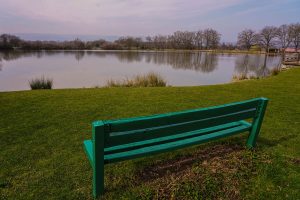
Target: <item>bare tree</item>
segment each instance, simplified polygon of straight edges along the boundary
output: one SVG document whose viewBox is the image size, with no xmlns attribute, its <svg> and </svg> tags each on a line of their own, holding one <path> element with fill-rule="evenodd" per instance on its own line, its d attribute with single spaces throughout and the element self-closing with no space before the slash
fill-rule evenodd
<svg viewBox="0 0 300 200">
<path fill-rule="evenodd" d="M 174 35 L 169 36 L 169 42 L 171 47 L 177 49 L 193 49 L 194 47 L 194 42 L 195 34 L 194 32 L 186 31 L 177 31 L 172 34 Z"/>
<path fill-rule="evenodd" d="M 290 29 L 292 40 L 293 46 L 295 47 L 296 51 L 297 51 L 300 45 L 300 23 L 295 23 L 297 24 L 292 24 L 290 25 Z"/>
<path fill-rule="evenodd" d="M 153 44 L 152 37 L 150 36 L 148 36 L 144 39 L 146 39 L 146 47 L 149 49 L 153 48 L 152 42 Z"/>
<path fill-rule="evenodd" d="M 237 42 L 238 46 L 243 47 L 241 48 L 246 48 L 248 50 L 250 49 L 252 45 L 253 45 L 257 42 L 257 38 L 254 30 L 250 29 L 246 29 L 244 30 L 238 34 L 238 40 Z"/>
<path fill-rule="evenodd" d="M 167 48 L 168 38 L 167 36 L 159 35 L 155 36 L 154 35 L 153 42 L 153 43 L 155 47 L 156 48 L 161 49 L 165 49 Z"/>
<path fill-rule="evenodd" d="M 21 39 L 18 37 L 14 35 L 7 34 L 3 34 L 1 35 L 0 36 L 0 49 L 13 49 L 15 47 L 19 47 L 21 43 Z"/>
<path fill-rule="evenodd" d="M 203 32 L 204 31 L 200 30 L 196 32 L 195 35 L 194 40 L 194 44 L 197 49 L 202 49 L 203 47 Z"/>
<path fill-rule="evenodd" d="M 282 54 L 281 61 L 282 63 L 285 59 L 285 52 L 287 47 L 291 44 L 292 40 L 292 32 L 291 26 L 284 24 L 280 26 L 277 31 L 277 36 L 279 43 L 280 46 L 282 50 Z"/>
<path fill-rule="evenodd" d="M 220 42 L 221 37 L 221 33 L 220 35 L 216 30 L 209 28 L 210 29 L 205 29 L 203 32 L 203 37 L 206 49 L 212 49 L 217 48 Z"/>
<path fill-rule="evenodd" d="M 259 32 L 258 37 L 260 43 L 266 50 L 266 52 L 269 52 L 269 48 L 274 45 L 275 40 L 277 36 L 277 28 L 273 26 L 266 26 Z"/>
<path fill-rule="evenodd" d="M 292 40 L 292 32 L 290 26 L 289 26 L 285 24 L 283 25 L 282 25 L 278 28 L 277 33 L 277 39 L 278 37 L 280 47 L 285 51 L 286 48 L 291 44 Z"/>
</svg>

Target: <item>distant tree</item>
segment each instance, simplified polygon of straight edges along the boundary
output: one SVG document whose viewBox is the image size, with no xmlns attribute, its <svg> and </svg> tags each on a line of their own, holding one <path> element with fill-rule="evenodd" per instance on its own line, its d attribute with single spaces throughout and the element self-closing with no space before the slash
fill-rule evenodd
<svg viewBox="0 0 300 200">
<path fill-rule="evenodd" d="M 172 48 L 179 49 L 193 49 L 194 47 L 194 43 L 193 45 L 195 34 L 194 32 L 186 31 L 177 31 L 172 34 L 174 35 L 169 36 L 168 42 L 169 42 L 172 47 Z"/>
<path fill-rule="evenodd" d="M 219 48 L 223 50 L 234 50 L 236 47 L 237 46 L 233 43 L 228 42 L 228 43 L 223 42 L 220 46 Z"/>
<path fill-rule="evenodd" d="M 290 32 L 292 39 L 293 46 L 295 47 L 296 51 L 299 49 L 300 43 L 300 23 L 295 23 L 297 24 L 291 24 L 290 27 Z"/>
<path fill-rule="evenodd" d="M 257 38 L 254 30 L 250 29 L 246 29 L 244 30 L 238 34 L 238 40 L 237 42 L 238 46 L 239 46 L 248 50 L 252 47 L 251 46 L 255 45 L 257 41 Z"/>
<path fill-rule="evenodd" d="M 99 40 L 92 41 L 88 41 L 86 44 L 86 48 L 89 49 L 98 49 L 103 47 L 101 46 L 107 42 L 103 39 L 99 39 Z"/>
<path fill-rule="evenodd" d="M 202 49 L 203 47 L 203 41 L 204 37 L 203 36 L 203 31 L 201 30 L 197 30 L 199 31 L 195 32 L 194 40 L 194 44 L 197 49 Z"/>
<path fill-rule="evenodd" d="M 146 40 L 145 44 L 146 48 L 151 49 L 153 48 L 153 44 L 152 37 L 150 36 L 148 36 L 145 38 Z"/>
<path fill-rule="evenodd" d="M 166 49 L 168 46 L 168 36 L 158 35 L 157 35 L 153 37 L 153 44 L 155 48 L 160 49 Z"/>
<path fill-rule="evenodd" d="M 284 24 L 279 27 L 278 26 L 277 32 L 277 36 L 279 44 L 283 51 L 285 51 L 286 48 L 291 44 L 292 40 L 292 31 L 290 26 L 285 24 Z"/>
<path fill-rule="evenodd" d="M 203 32 L 203 37 L 206 50 L 207 49 L 213 49 L 217 48 L 220 42 L 221 36 L 222 35 L 215 30 L 210 28 L 209 29 L 205 29 Z"/>
<path fill-rule="evenodd" d="M 85 48 L 85 43 L 78 38 L 77 38 L 73 41 L 71 41 L 72 46 L 73 44 L 73 49 L 76 49 L 81 50 Z"/>
<path fill-rule="evenodd" d="M 270 47 L 274 46 L 275 44 L 275 40 L 277 36 L 278 29 L 276 27 L 272 26 L 266 26 L 259 32 L 258 36 L 258 40 L 261 45 L 266 49 L 266 52 L 269 52 Z"/>
<path fill-rule="evenodd" d="M 14 35 L 7 34 L 3 34 L 1 35 L 0 36 L 0 49 L 12 49 L 16 47 L 19 47 L 21 43 L 22 42 L 20 38 Z"/>
<path fill-rule="evenodd" d="M 121 46 L 125 49 L 132 49 L 133 47 L 138 48 L 142 45 L 142 39 L 139 37 L 135 37 L 128 36 L 124 37 L 121 37 L 117 40 L 114 42 Z"/>
<path fill-rule="evenodd" d="M 109 42 L 107 41 L 103 44 L 102 44 L 101 48 L 105 50 L 118 50 L 123 48 L 118 44 L 114 42 Z"/>
</svg>

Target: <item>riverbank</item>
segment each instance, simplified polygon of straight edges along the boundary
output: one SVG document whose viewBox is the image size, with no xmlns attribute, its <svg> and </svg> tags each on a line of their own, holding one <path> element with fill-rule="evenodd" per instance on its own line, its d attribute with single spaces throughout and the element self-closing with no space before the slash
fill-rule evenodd
<svg viewBox="0 0 300 200">
<path fill-rule="evenodd" d="M 74 89 L 35 91 L 4 92 L 0 93 L 0 197 L 4 199 L 92 199 L 91 192 L 92 171 L 83 151 L 82 144 L 83 140 L 91 137 L 91 122 L 100 119 L 111 119 L 147 115 L 222 104 L 261 96 L 268 97 L 270 101 L 256 149 L 252 151 L 245 149 L 246 134 L 199 146 L 159 155 L 108 165 L 105 169 L 105 184 L 106 192 L 105 199 L 118 199 L 122 196 L 126 199 L 141 199 L 170 198 L 187 199 L 198 197 L 209 199 L 221 198 L 226 199 L 299 199 L 300 173 L 300 134 L 300 109 L 299 105 L 300 93 L 300 68 L 293 68 L 268 78 L 211 86 L 186 87 L 144 88 L 120 88 Z"/>
<path fill-rule="evenodd" d="M 52 52 L 61 51 L 70 52 L 85 51 L 90 52 L 88 51 L 94 52 L 92 51 L 98 52 L 96 51 L 105 52 L 204 52 L 219 53 L 238 54 L 266 54 L 266 52 L 265 51 L 245 50 L 228 50 L 216 49 L 212 50 L 198 49 L 118 49 L 114 50 L 98 49 L 56 49 L 47 50 L 43 49 L 32 50 L 14 49 L 16 50 L 0 50 L 0 52 L 27 52 L 46 51 Z M 270 53 L 267 55 L 280 55 L 280 53 Z"/>
</svg>

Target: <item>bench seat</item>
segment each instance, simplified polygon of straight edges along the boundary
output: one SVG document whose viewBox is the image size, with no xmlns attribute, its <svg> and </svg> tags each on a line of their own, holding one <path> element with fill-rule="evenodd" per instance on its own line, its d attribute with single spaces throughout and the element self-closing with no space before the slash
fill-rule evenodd
<svg viewBox="0 0 300 200">
<path fill-rule="evenodd" d="M 104 149 L 104 163 L 111 163 L 141 157 L 147 155 L 152 155 L 155 153 L 161 153 L 166 151 L 173 150 L 209 141 L 215 139 L 232 135 L 247 131 L 249 131 L 251 127 L 251 124 L 247 122 L 242 120 L 242 121 L 230 123 L 218 126 L 188 132 L 175 135 L 169 136 L 138 142 L 110 147 Z M 84 146 L 91 163 L 92 162 L 93 154 L 93 147 L 92 140 L 84 140 Z"/>
</svg>

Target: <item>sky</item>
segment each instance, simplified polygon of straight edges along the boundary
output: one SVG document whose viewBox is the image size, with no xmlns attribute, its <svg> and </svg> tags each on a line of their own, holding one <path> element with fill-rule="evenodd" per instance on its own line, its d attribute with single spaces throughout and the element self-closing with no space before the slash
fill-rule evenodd
<svg viewBox="0 0 300 200">
<path fill-rule="evenodd" d="M 300 22 L 300 0 L 147 0 L 41 0 L 0 0 L 0 34 L 5 33 L 22 34 L 44 34 L 48 37 L 56 37 L 53 35 L 75 35 L 114 36 L 143 36 L 159 34 L 170 34 L 178 30 L 196 31 L 200 29 L 211 28 L 215 29 L 222 34 L 222 41 L 228 42 L 232 42 L 236 41 L 237 34 L 246 28 L 250 28 L 257 31 L 267 25 L 280 26 L 278 25 Z"/>
</svg>

